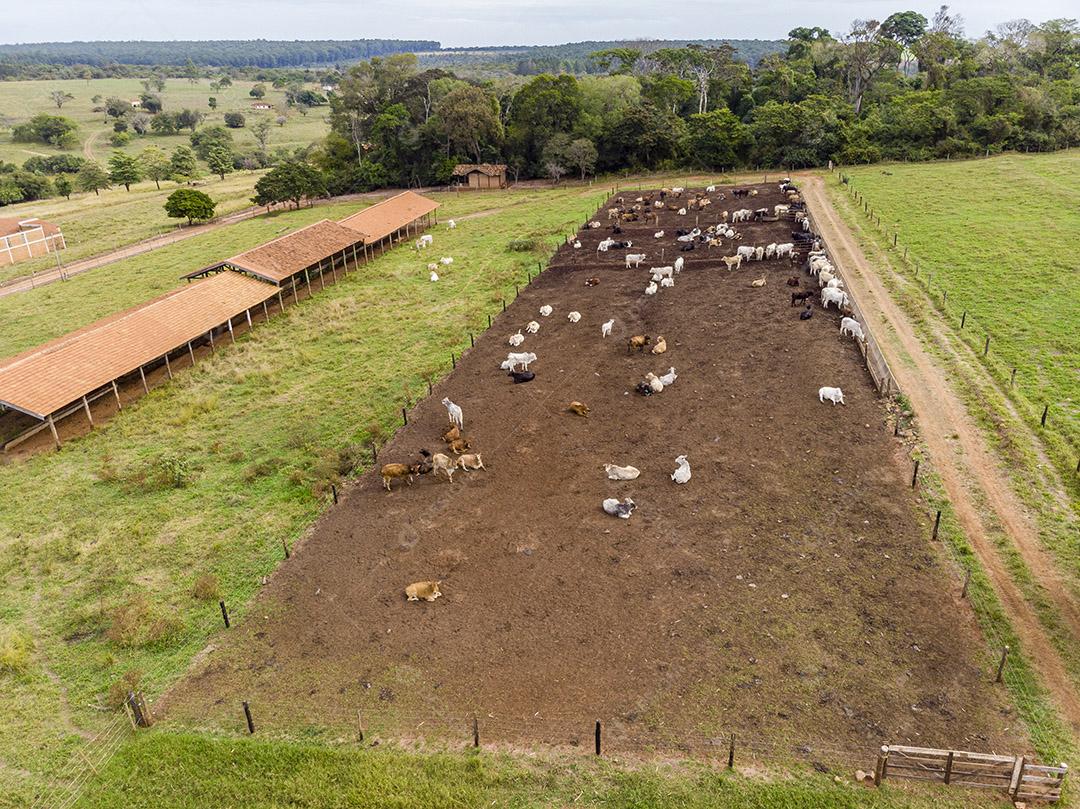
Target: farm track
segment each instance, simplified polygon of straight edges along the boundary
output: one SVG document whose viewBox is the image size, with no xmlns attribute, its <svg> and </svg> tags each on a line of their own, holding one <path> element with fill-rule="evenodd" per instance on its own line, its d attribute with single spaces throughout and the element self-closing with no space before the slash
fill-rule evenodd
<svg viewBox="0 0 1080 809">
<path fill-rule="evenodd" d="M 1074 731 L 1080 730 L 1080 698 L 1064 663 L 996 549 L 980 511 L 973 488 L 984 496 L 992 517 L 1000 524 L 1033 576 L 1052 601 L 1073 637 L 1080 643 L 1080 613 L 1048 554 L 1039 542 L 1037 530 L 1000 469 L 986 440 L 946 375 L 915 332 L 914 327 L 871 266 L 855 238 L 826 198 L 821 177 L 802 178 L 807 200 L 816 214 L 824 238 L 846 267 L 850 289 L 860 302 L 904 393 L 908 396 L 918 417 L 920 431 L 963 528 L 1014 623 L 1014 628 L 1027 649 L 1031 660 Z M 937 347 L 949 350 L 944 342 Z"/>
</svg>

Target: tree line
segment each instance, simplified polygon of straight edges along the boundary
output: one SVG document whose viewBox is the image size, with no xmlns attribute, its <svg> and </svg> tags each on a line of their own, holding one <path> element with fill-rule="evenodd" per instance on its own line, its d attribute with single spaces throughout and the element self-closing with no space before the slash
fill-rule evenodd
<svg viewBox="0 0 1080 809">
<path fill-rule="evenodd" d="M 800 167 L 885 160 L 920 160 L 1020 150 L 1052 150 L 1080 144 L 1080 31 L 1075 20 L 1009 21 L 975 39 L 965 36 L 962 19 L 943 5 L 931 20 L 914 11 L 901 11 L 883 20 L 856 20 L 842 35 L 806 26 L 791 30 L 781 50 L 748 65 L 729 44 L 644 49 L 628 46 L 591 52 L 603 75 L 544 74 L 530 78 L 463 79 L 442 68 L 422 68 L 413 54 L 373 58 L 347 69 L 331 99 L 331 132 L 312 156 L 335 194 L 384 186 L 446 183 L 456 162 L 506 162 L 512 177 L 560 177 L 568 173 L 689 167 L 714 170 L 747 166 Z"/>
<path fill-rule="evenodd" d="M 438 50 L 440 43 L 432 40 L 398 40 L 380 39 L 281 41 L 259 40 L 56 42 L 0 45 L 0 63 L 101 66 L 114 64 L 133 65 L 159 65 L 182 64 L 190 60 L 198 65 L 245 67 L 290 67 L 343 62 L 408 51 Z"/>
</svg>

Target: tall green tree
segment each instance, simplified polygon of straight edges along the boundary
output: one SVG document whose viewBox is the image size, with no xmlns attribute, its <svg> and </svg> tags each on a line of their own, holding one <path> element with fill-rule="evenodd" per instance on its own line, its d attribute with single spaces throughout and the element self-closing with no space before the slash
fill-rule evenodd
<svg viewBox="0 0 1080 809">
<path fill-rule="evenodd" d="M 471 156 L 477 164 L 482 162 L 485 149 L 493 151 L 499 147 L 504 132 L 499 116 L 498 103 L 493 94 L 481 88 L 468 85 L 463 85 L 451 91 L 442 98 L 436 110 L 437 125 L 451 149 L 456 149 Z"/>
<path fill-rule="evenodd" d="M 167 199 L 164 205 L 165 211 L 170 218 L 186 218 L 190 226 L 193 222 L 209 220 L 213 217 L 216 204 L 206 193 L 197 190 L 180 188 L 172 192 Z"/>
<path fill-rule="evenodd" d="M 73 189 L 72 184 L 66 175 L 61 175 L 54 180 L 54 187 L 57 193 L 69 200 Z"/>
<path fill-rule="evenodd" d="M 293 202 L 297 209 L 303 200 L 326 195 L 326 183 L 320 172 L 312 165 L 304 161 L 292 160 L 280 163 L 257 181 L 255 187 L 256 194 L 251 201 L 260 206 L 269 206 L 278 203 Z"/>
<path fill-rule="evenodd" d="M 56 106 L 57 109 L 61 109 L 65 102 L 75 99 L 74 95 L 63 90 L 58 89 L 50 92 L 49 97 Z"/>
<path fill-rule="evenodd" d="M 170 157 L 170 176 L 180 182 L 189 182 L 199 176 L 197 157 L 193 150 L 185 146 L 177 146 Z"/>
<path fill-rule="evenodd" d="M 168 156 L 158 146 L 148 146 L 139 153 L 139 163 L 145 177 L 154 181 L 159 191 L 161 181 L 169 178 L 173 172 L 172 166 Z"/>
<path fill-rule="evenodd" d="M 109 188 L 111 184 L 108 172 L 96 161 L 87 161 L 76 175 L 75 184 L 78 189 L 85 192 L 93 191 L 98 197 L 101 190 Z"/>
<path fill-rule="evenodd" d="M 214 146 L 209 149 L 207 157 L 207 163 L 211 172 L 218 175 L 223 180 L 226 173 L 231 173 L 234 169 L 234 156 L 232 151 L 226 147 L 222 146 Z"/>
<path fill-rule="evenodd" d="M 137 158 L 122 151 L 114 151 L 109 160 L 109 178 L 112 183 L 125 186 L 125 190 L 130 191 L 130 186 L 140 181 L 143 176 L 141 167 Z"/>
</svg>

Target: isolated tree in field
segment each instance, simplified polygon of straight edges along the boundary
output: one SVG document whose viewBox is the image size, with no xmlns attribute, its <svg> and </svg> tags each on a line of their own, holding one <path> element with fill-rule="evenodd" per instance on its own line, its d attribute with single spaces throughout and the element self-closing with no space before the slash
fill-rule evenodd
<svg viewBox="0 0 1080 809">
<path fill-rule="evenodd" d="M 69 148 L 77 144 L 77 124 L 66 117 L 40 113 L 24 123 L 12 127 L 12 139 L 17 142 L 38 142 L 65 148 Z"/>
<path fill-rule="evenodd" d="M 175 134 L 178 130 L 177 113 L 162 112 L 152 118 L 150 125 L 152 131 L 158 135 L 170 135 Z"/>
<path fill-rule="evenodd" d="M 216 81 L 211 81 L 209 85 L 210 92 L 217 92 L 221 89 L 219 83 Z"/>
<path fill-rule="evenodd" d="M 164 206 L 167 215 L 171 218 L 186 218 L 189 225 L 197 221 L 206 221 L 214 216 L 215 203 L 206 193 L 193 189 L 176 189 L 167 199 Z"/>
<path fill-rule="evenodd" d="M 152 120 L 150 116 L 144 113 L 136 113 L 130 117 L 129 122 L 131 129 L 141 136 L 147 134 L 150 130 Z"/>
<path fill-rule="evenodd" d="M 106 99 L 105 106 L 106 115 L 113 118 L 122 118 L 131 108 L 130 103 L 118 97 L 110 97 Z"/>
<path fill-rule="evenodd" d="M 204 117 L 203 113 L 198 111 L 184 108 L 177 116 L 176 120 L 179 129 L 188 128 L 194 133 L 199 124 L 203 121 Z"/>
<path fill-rule="evenodd" d="M 227 112 L 224 116 L 224 122 L 227 127 L 235 129 L 244 127 L 246 122 L 245 116 L 241 113 L 237 112 Z"/>
<path fill-rule="evenodd" d="M 282 114 L 275 117 L 275 122 L 279 127 L 283 127 L 288 120 L 287 116 Z"/>
<path fill-rule="evenodd" d="M 265 97 L 266 93 L 266 86 L 262 83 L 255 83 L 249 91 L 249 96 L 255 99 L 261 99 Z"/>
<path fill-rule="evenodd" d="M 170 160 L 163 150 L 156 146 L 147 146 L 139 155 L 139 163 L 145 177 L 154 181 L 159 190 L 161 181 L 169 178 L 173 173 Z"/>
<path fill-rule="evenodd" d="M 503 130 L 499 115 L 498 103 L 495 97 L 485 89 L 468 85 L 455 88 L 443 97 L 436 110 L 436 116 L 439 127 L 451 147 L 467 152 L 478 163 L 483 162 L 482 153 L 486 147 L 497 148 L 503 136 Z"/>
<path fill-rule="evenodd" d="M 265 120 L 260 120 L 252 126 L 250 130 L 259 146 L 260 152 L 265 153 L 267 151 L 271 127 L 270 123 Z"/>
<path fill-rule="evenodd" d="M 319 171 L 304 161 L 290 160 L 281 163 L 258 180 L 255 186 L 256 195 L 251 199 L 256 205 L 267 206 L 278 203 L 291 202 L 298 208 L 303 200 L 326 195 L 325 180 Z"/>
<path fill-rule="evenodd" d="M 109 188 L 111 184 L 109 175 L 103 167 L 95 161 L 88 161 L 79 171 L 76 177 L 75 184 L 78 189 L 85 192 L 93 191 L 96 195 L 100 196 L 100 190 Z"/>
<path fill-rule="evenodd" d="M 49 96 L 58 109 L 61 109 L 65 102 L 75 99 L 75 97 L 70 93 L 58 89 L 50 92 Z"/>
<path fill-rule="evenodd" d="M 220 179 L 224 179 L 225 174 L 233 171 L 234 156 L 231 150 L 223 146 L 215 146 L 209 149 L 207 157 L 207 163 L 211 172 L 218 175 Z"/>
<path fill-rule="evenodd" d="M 200 73 L 198 68 L 189 57 L 183 70 L 183 75 L 189 82 L 191 85 L 197 83 L 200 77 Z"/>
<path fill-rule="evenodd" d="M 197 157 L 191 149 L 185 146 L 178 146 L 173 152 L 170 158 L 170 175 L 179 182 L 187 182 L 199 177 Z"/>
<path fill-rule="evenodd" d="M 54 182 L 54 187 L 57 193 L 69 200 L 73 189 L 71 181 L 64 175 L 59 175 Z"/>
<path fill-rule="evenodd" d="M 109 159 L 109 178 L 112 183 L 122 185 L 129 191 L 131 184 L 139 182 L 142 178 L 142 169 L 136 157 L 116 150 Z"/>
<path fill-rule="evenodd" d="M 197 155 L 204 160 L 208 158 L 209 150 L 215 146 L 222 146 L 232 150 L 233 146 L 233 136 L 229 130 L 221 126 L 209 126 L 198 130 L 191 135 L 190 139 L 191 145 Z"/>
<path fill-rule="evenodd" d="M 149 93 L 143 93 L 140 97 L 140 105 L 142 109 L 151 114 L 156 114 L 161 112 L 163 108 L 163 102 L 159 95 Z"/>
<path fill-rule="evenodd" d="M 572 141 L 567 147 L 564 155 L 568 165 L 578 170 L 583 181 L 587 174 L 594 171 L 598 157 L 598 150 L 591 140 L 584 138 L 579 138 Z"/>
<path fill-rule="evenodd" d="M 233 83 L 231 79 L 228 75 L 222 75 L 217 82 L 220 88 L 226 88 L 231 87 Z"/>
<path fill-rule="evenodd" d="M 208 105 L 211 110 L 215 110 L 218 105 L 218 100 L 212 96 L 208 98 Z"/>
<path fill-rule="evenodd" d="M 166 87 L 166 81 L 164 77 L 160 75 L 154 75 L 151 79 L 152 85 L 157 92 L 160 93 L 164 91 Z"/>
</svg>

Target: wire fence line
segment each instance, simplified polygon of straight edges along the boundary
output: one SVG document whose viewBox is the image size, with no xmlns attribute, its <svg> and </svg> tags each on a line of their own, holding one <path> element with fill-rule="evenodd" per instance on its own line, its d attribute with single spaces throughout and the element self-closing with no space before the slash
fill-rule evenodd
<svg viewBox="0 0 1080 809">
<path fill-rule="evenodd" d="M 1058 436 L 1075 458 L 1075 473 L 1080 475 L 1080 430 L 1074 413 L 1052 407 L 1047 398 L 1049 391 L 1037 391 L 1038 397 L 1034 399 L 1023 394 L 1023 367 L 995 359 L 994 346 L 1004 341 L 990 324 L 983 323 L 977 315 L 962 306 L 957 325 L 957 313 L 949 304 L 949 290 L 940 278 L 936 281 L 929 268 L 934 264 L 918 256 L 900 241 L 899 229 L 889 232 L 887 221 L 883 226 L 880 214 L 871 206 L 869 200 L 854 185 L 853 178 L 845 174 L 837 166 L 832 173 L 856 205 L 884 237 L 888 249 L 891 234 L 895 262 L 906 268 L 913 283 L 923 291 L 951 326 L 956 337 L 968 347 L 998 385 L 1004 396 L 1026 412 L 1033 422 L 1038 421 L 1040 430 Z M 1067 482 L 1072 460 L 1062 458 L 1062 478 Z M 1023 353 L 1014 346 L 1010 346 L 1010 351 Z"/>
</svg>

